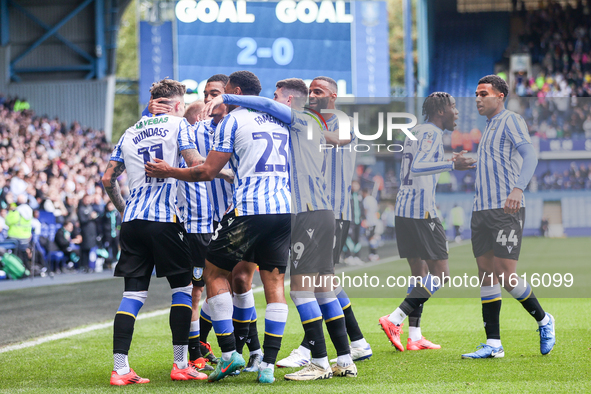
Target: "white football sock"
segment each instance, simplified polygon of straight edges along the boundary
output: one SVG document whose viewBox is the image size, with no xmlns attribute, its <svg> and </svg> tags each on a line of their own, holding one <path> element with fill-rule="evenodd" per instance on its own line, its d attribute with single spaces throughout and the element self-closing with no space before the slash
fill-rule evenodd
<svg viewBox="0 0 591 394">
<path fill-rule="evenodd" d="M 275 364 L 269 364 L 265 362 L 261 362 L 261 363 L 259 367 L 260 372 L 261 371 L 267 368 L 271 368 L 273 372 L 274 371 Z"/>
<path fill-rule="evenodd" d="M 310 360 L 311 356 L 311 350 L 300 345 L 298 348 L 299 353 L 304 356 L 307 360 Z"/>
<path fill-rule="evenodd" d="M 177 368 L 182 369 L 183 369 L 187 368 L 188 364 L 188 360 L 187 356 L 188 350 L 188 345 L 173 345 L 174 358 L 174 362 L 177 366 Z"/>
<path fill-rule="evenodd" d="M 222 352 L 222 359 L 225 361 L 229 361 L 231 357 L 235 350 L 228 352 Z"/>
<path fill-rule="evenodd" d="M 389 315 L 388 320 L 394 324 L 399 325 L 403 322 L 407 315 L 399 308 L 395 308 L 397 309 Z"/>
<path fill-rule="evenodd" d="M 486 345 L 493 346 L 491 347 L 497 348 L 501 346 L 501 340 L 499 339 L 487 339 Z"/>
<path fill-rule="evenodd" d="M 124 375 L 130 372 L 130 368 L 128 360 L 128 355 L 123 354 L 119 353 L 116 353 L 112 356 L 114 356 L 114 366 L 113 370 L 117 372 L 118 375 Z"/>
<path fill-rule="evenodd" d="M 262 358 L 263 354 L 263 353 L 261 349 L 260 348 L 256 350 L 250 352 L 250 356 L 255 356 L 253 355 L 259 354 Z"/>
<path fill-rule="evenodd" d="M 321 358 L 313 358 L 312 357 L 311 362 L 320 366 L 325 370 L 330 368 L 328 357 L 325 357 Z"/>
<path fill-rule="evenodd" d="M 547 313 L 546 313 L 543 319 L 537 322 L 540 327 L 545 325 L 549 323 L 550 322 L 550 318 Z"/>
<path fill-rule="evenodd" d="M 409 326 L 409 337 L 413 342 L 416 341 L 420 340 L 422 337 L 421 328 L 419 327 L 415 327 Z"/>
<path fill-rule="evenodd" d="M 342 367 L 346 367 L 352 364 L 353 364 L 353 362 L 350 354 L 345 354 L 347 355 L 338 356 L 337 359 L 337 364 Z"/>
<path fill-rule="evenodd" d="M 354 341 L 351 342 L 351 347 L 360 348 L 365 348 L 369 345 L 368 344 L 365 338 L 362 338 L 362 339 Z"/>
</svg>

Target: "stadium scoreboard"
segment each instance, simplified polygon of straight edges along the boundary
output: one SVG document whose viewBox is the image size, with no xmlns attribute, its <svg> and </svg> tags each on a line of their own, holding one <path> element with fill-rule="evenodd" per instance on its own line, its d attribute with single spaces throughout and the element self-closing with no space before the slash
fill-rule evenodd
<svg viewBox="0 0 591 394">
<path fill-rule="evenodd" d="M 373 97 L 390 97 L 390 87 L 387 8 L 385 1 L 340 1 L 283 0 L 276 2 L 248 1 L 181 0 L 175 4 L 173 21 L 156 26 L 141 21 L 140 36 L 140 102 L 145 103 L 149 98 L 149 86 L 159 77 L 165 77 L 166 70 L 201 97 L 207 78 L 219 73 L 228 75 L 237 70 L 250 70 L 260 78 L 263 89 L 261 95 L 272 98 L 277 80 L 294 77 L 309 81 L 315 77 L 323 75 L 336 79 L 340 96 Z M 197 94 L 187 95 L 188 102 L 197 99 Z M 172 64 L 166 59 L 174 59 Z"/>
</svg>

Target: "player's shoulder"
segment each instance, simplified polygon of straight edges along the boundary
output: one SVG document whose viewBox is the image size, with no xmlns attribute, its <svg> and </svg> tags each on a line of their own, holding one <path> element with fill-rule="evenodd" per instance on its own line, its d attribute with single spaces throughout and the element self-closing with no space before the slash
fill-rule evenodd
<svg viewBox="0 0 591 394">
<path fill-rule="evenodd" d="M 517 128 L 522 129 L 523 127 L 527 127 L 527 124 L 524 118 L 519 114 L 515 112 L 506 109 L 501 115 L 506 121 L 505 124 L 506 129 L 507 127 L 512 129 Z"/>
<path fill-rule="evenodd" d="M 265 128 L 271 127 L 274 128 L 283 128 L 287 130 L 287 126 L 285 123 L 268 113 L 247 108 L 239 107 L 228 114 L 234 117 L 237 128 L 246 127 L 250 129 L 254 126 L 259 126 Z"/>
<path fill-rule="evenodd" d="M 189 125 L 185 118 L 172 115 L 162 115 L 158 116 L 142 116 L 134 125 L 126 130 L 132 132 L 140 132 L 150 127 L 175 127 L 182 123 Z"/>
<path fill-rule="evenodd" d="M 524 118 L 519 114 L 513 111 L 506 109 L 505 109 L 503 113 L 502 112 L 501 117 L 507 119 L 511 119 L 515 121 L 524 121 Z"/>
<path fill-rule="evenodd" d="M 256 110 L 244 107 L 238 107 L 227 114 L 225 118 L 240 120 L 244 119 L 248 119 L 258 115 L 260 112 Z"/>
<path fill-rule="evenodd" d="M 419 140 L 423 137 L 429 139 L 434 138 L 439 135 L 443 133 L 441 129 L 434 125 L 430 123 L 426 123 L 424 124 L 418 125 L 411 129 L 411 133 Z"/>
</svg>

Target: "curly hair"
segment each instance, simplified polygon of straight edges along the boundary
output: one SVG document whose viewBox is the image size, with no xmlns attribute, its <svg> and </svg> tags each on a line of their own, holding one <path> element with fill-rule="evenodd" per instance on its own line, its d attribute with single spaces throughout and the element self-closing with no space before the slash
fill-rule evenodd
<svg viewBox="0 0 591 394">
<path fill-rule="evenodd" d="M 427 121 L 440 110 L 444 111 L 446 106 L 451 105 L 451 94 L 444 92 L 434 92 L 429 95 L 425 100 L 422 107 L 422 115 L 424 115 L 424 120 Z"/>
<path fill-rule="evenodd" d="M 249 71 L 236 71 L 229 76 L 229 81 L 231 85 L 236 87 L 240 87 L 244 95 L 251 95 L 258 96 L 262 89 L 259 79 L 256 75 Z"/>
</svg>

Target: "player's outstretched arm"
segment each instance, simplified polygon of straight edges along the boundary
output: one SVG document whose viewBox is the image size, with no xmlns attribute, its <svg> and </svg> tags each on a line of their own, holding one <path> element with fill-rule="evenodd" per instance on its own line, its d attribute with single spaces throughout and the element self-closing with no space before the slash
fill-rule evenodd
<svg viewBox="0 0 591 394">
<path fill-rule="evenodd" d="M 440 146 L 442 143 L 440 134 L 429 135 L 426 133 L 420 138 L 419 145 L 419 149 L 415 157 L 412 161 L 411 168 L 411 173 L 413 177 L 424 176 L 431 175 L 453 170 L 454 167 L 454 163 L 450 161 L 443 162 L 435 160 L 435 154 L 440 150 Z"/>
<path fill-rule="evenodd" d="M 503 212 L 511 214 L 518 212 L 521 207 L 521 201 L 523 192 L 529 183 L 535 171 L 538 161 L 533 145 L 528 142 L 517 147 L 519 153 L 523 159 L 523 163 L 520 175 L 514 188 L 506 199 Z"/>
<path fill-rule="evenodd" d="M 122 174 L 125 169 L 125 166 L 123 162 L 115 161 L 111 160 L 108 165 L 102 178 L 102 182 L 106 192 L 116 208 L 120 212 L 122 216 L 125 209 L 125 201 L 122 197 L 120 187 L 118 183 L 117 178 Z"/>
<path fill-rule="evenodd" d="M 218 175 L 230 158 L 232 153 L 210 151 L 204 164 L 197 166 L 186 168 L 174 168 L 164 161 L 154 157 L 155 162 L 146 162 L 145 167 L 146 175 L 158 178 L 173 178 L 188 182 L 192 182 L 211 181 Z"/>
<path fill-rule="evenodd" d="M 267 113 L 280 120 L 288 125 L 292 123 L 292 111 L 290 107 L 286 105 L 265 97 L 223 94 L 222 96 L 224 104 L 231 105 L 235 105 L 244 107 Z"/>
<path fill-rule="evenodd" d="M 191 167 L 203 164 L 205 162 L 205 158 L 199 154 L 199 152 L 195 149 L 186 149 L 181 151 L 181 153 L 188 167 Z"/>
<path fill-rule="evenodd" d="M 188 167 L 193 167 L 198 165 L 202 165 L 206 160 L 203 156 L 200 155 L 196 149 L 184 149 L 181 153 L 185 161 L 188 165 Z M 234 177 L 234 172 L 230 169 L 223 169 L 216 175 L 216 179 L 217 178 L 223 179 L 230 183 L 233 183 Z"/>
</svg>

